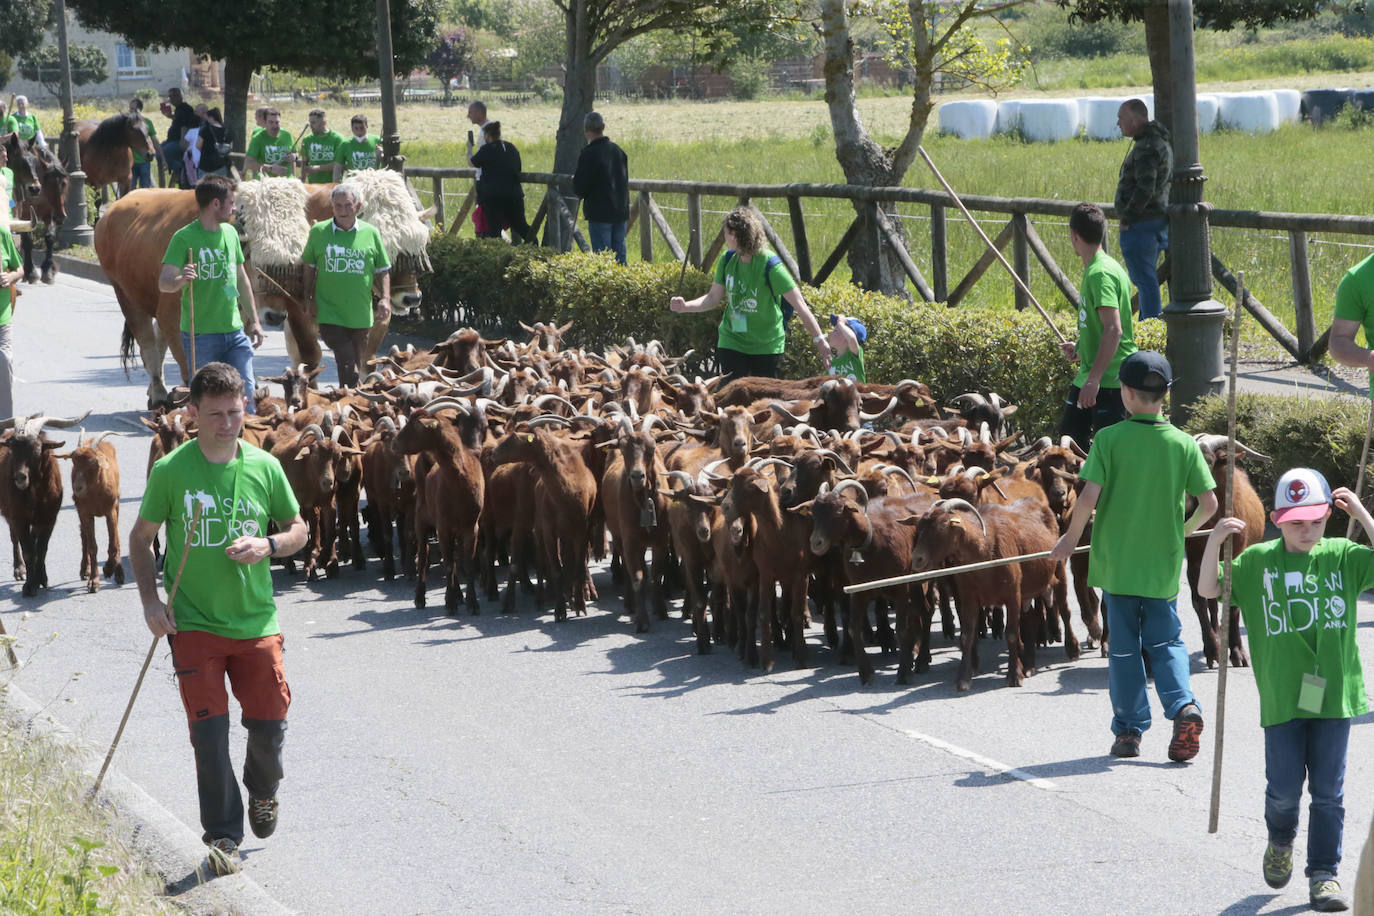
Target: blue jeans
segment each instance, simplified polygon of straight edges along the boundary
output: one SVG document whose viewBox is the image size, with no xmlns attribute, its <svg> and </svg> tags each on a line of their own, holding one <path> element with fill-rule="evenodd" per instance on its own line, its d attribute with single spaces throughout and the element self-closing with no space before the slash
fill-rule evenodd
<svg viewBox="0 0 1374 916">
<path fill-rule="evenodd" d="M 1176 599 L 1162 599 L 1113 594 L 1103 590 L 1102 597 L 1106 608 L 1110 636 L 1109 691 L 1114 713 L 1110 729 L 1118 736 L 1130 729 L 1143 734 L 1150 727 L 1151 717 L 1142 652 L 1142 645 L 1149 654 L 1157 692 L 1167 719 L 1173 719 L 1183 707 L 1195 702 L 1190 686 L 1188 653 L 1180 637 L 1181 625 L 1176 612 Z"/>
<path fill-rule="evenodd" d="M 196 346 L 196 359 L 193 371 L 211 362 L 219 361 L 227 363 L 235 368 L 243 380 L 248 413 L 255 413 L 254 404 L 255 377 L 253 367 L 253 350 L 250 339 L 242 329 L 226 333 L 199 333 L 195 334 Z M 182 330 L 181 339 L 189 366 L 191 358 L 191 334 Z"/>
<path fill-rule="evenodd" d="M 182 173 L 183 155 L 184 151 L 181 146 L 180 140 L 167 140 L 161 143 L 168 169 L 172 176 L 177 179 L 179 185 L 179 179 Z"/>
<path fill-rule="evenodd" d="M 1160 253 L 1168 248 L 1168 219 L 1162 218 L 1128 223 L 1128 228 L 1120 231 L 1119 243 L 1123 262 L 1130 277 L 1139 292 L 1139 316 L 1141 320 L 1162 316 L 1162 304 L 1157 268 Z"/>
<path fill-rule="evenodd" d="M 1306 876 L 1325 871 L 1335 876 L 1342 854 L 1342 839 L 1344 816 L 1343 787 L 1351 720 L 1340 718 L 1297 718 L 1264 728 L 1266 770 L 1265 817 L 1270 843 L 1291 847 L 1296 836 L 1303 785 L 1306 775 L 1310 796 Z"/>
<path fill-rule="evenodd" d="M 626 222 L 596 222 L 588 220 L 588 231 L 589 241 L 593 252 L 611 250 L 615 253 L 617 262 L 622 265 L 627 264 L 626 237 Z"/>
<path fill-rule="evenodd" d="M 151 162 L 145 161 L 140 163 L 133 163 L 131 169 L 132 178 L 131 189 L 148 188 L 152 188 L 151 167 Z"/>
</svg>

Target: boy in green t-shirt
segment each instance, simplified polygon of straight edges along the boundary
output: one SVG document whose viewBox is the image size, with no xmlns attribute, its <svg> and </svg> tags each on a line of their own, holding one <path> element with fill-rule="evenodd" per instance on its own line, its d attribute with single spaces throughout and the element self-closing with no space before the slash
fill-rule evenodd
<svg viewBox="0 0 1374 916">
<path fill-rule="evenodd" d="M 1131 417 L 1098 432 L 1078 477 L 1085 483 L 1076 501 L 1067 530 L 1054 547 L 1052 557 L 1066 562 L 1096 509 L 1091 538 L 1089 586 L 1102 588 L 1110 636 L 1109 691 L 1113 709 L 1113 757 L 1139 757 L 1140 740 L 1152 721 L 1141 647 L 1149 654 L 1157 692 L 1167 718 L 1175 722 L 1167 756 L 1178 763 L 1192 759 L 1197 753 L 1204 721 L 1189 683 L 1189 655 L 1182 641 L 1176 606 L 1186 537 L 1216 512 L 1215 482 L 1196 442 L 1161 416 L 1163 401 L 1172 380 L 1171 367 L 1161 353 L 1137 350 L 1120 363 L 1121 398 Z M 1198 506 L 1185 523 L 1185 495 L 1197 496 Z"/>
<path fill-rule="evenodd" d="M 866 382 L 862 345 L 866 342 L 867 332 L 865 325 L 856 318 L 841 315 L 831 314 L 830 319 L 833 328 L 829 336 L 829 343 L 831 350 L 831 360 L 828 375 L 847 378 L 853 381 Z"/>
<path fill-rule="evenodd" d="M 282 749 L 291 694 L 282 670 L 282 638 L 273 597 L 268 557 L 292 555 L 306 544 L 307 528 L 281 464 L 273 455 L 242 440 L 244 383 L 234 366 L 212 361 L 195 374 L 190 383 L 190 414 L 199 436 L 160 459 L 152 468 L 130 539 L 130 557 L 148 629 L 157 637 L 168 636 L 195 759 L 201 823 L 212 872 L 222 875 L 239 871 L 238 847 L 243 838 L 244 805 L 229 755 L 229 712 L 225 675 L 242 709 L 242 723 L 248 734 L 242 782 L 249 791 L 248 818 L 254 835 L 264 839 L 276 829 L 278 808 L 276 793 L 282 777 Z M 186 556 L 172 607 L 159 597 L 152 541 L 165 522 L 168 530 L 163 582 L 169 589 Z M 267 536 L 269 522 L 276 523 L 280 532 Z"/>
<path fill-rule="evenodd" d="M 1289 882 L 1304 778 L 1311 796 L 1306 865 L 1311 906 L 1318 911 L 1337 911 L 1349 908 L 1336 877 L 1341 854 L 1344 815 L 1343 784 L 1351 720 L 1369 711 L 1356 637 L 1358 596 L 1374 584 L 1374 550 L 1347 539 L 1322 537 L 1333 505 L 1352 515 L 1370 535 L 1374 535 L 1374 519 L 1348 488 L 1331 489 L 1320 472 L 1297 467 L 1279 477 L 1271 517 L 1282 537 L 1248 547 L 1232 564 L 1232 604 L 1241 608 L 1249 643 L 1265 743 L 1265 819 L 1269 837 L 1263 860 L 1263 875 L 1270 887 L 1281 888 Z M 1220 593 L 1218 556 L 1225 538 L 1246 528 L 1242 519 L 1224 518 L 1214 527 L 1201 560 L 1198 594 L 1215 599 Z"/>
</svg>

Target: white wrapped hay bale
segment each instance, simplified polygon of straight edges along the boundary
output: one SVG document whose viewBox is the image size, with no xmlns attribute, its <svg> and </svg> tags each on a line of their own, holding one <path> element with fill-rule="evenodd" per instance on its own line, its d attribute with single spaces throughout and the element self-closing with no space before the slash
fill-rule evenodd
<svg viewBox="0 0 1374 916">
<path fill-rule="evenodd" d="M 1197 125 L 1199 133 L 1210 133 L 1217 127 L 1219 113 L 1219 102 L 1216 96 L 1212 94 L 1199 94 L 1196 98 Z"/>
<path fill-rule="evenodd" d="M 1218 93 L 1219 111 L 1218 126 L 1244 131 L 1250 134 L 1264 134 L 1276 130 L 1279 124 L 1279 111 L 1277 99 L 1272 91 Z"/>
<path fill-rule="evenodd" d="M 999 104 L 993 100 L 964 100 L 948 102 L 940 105 L 938 112 L 939 128 L 941 132 L 954 134 L 964 139 L 975 138 L 986 138 L 992 134 L 996 126 Z"/>
<path fill-rule="evenodd" d="M 1070 139 L 1076 136 L 1079 128 L 1079 107 L 1077 99 L 1048 99 L 1044 100 L 1028 100 L 1021 102 L 1019 110 L 1020 127 L 1026 139 L 1037 142 L 1056 141 Z"/>
<path fill-rule="evenodd" d="M 1119 109 L 1124 99 L 1119 98 L 1099 98 L 1079 98 L 1080 119 L 1088 138 L 1098 140 L 1116 140 L 1122 137 L 1117 121 Z"/>
<path fill-rule="evenodd" d="M 1019 111 L 1023 100 L 1004 100 L 998 103 L 994 129 L 996 133 L 1007 133 L 1012 131 L 1019 125 Z"/>
<path fill-rule="evenodd" d="M 1294 89 L 1278 89 L 1273 91 L 1278 109 L 1279 124 L 1296 123 L 1300 120 L 1301 102 L 1301 92 Z"/>
</svg>

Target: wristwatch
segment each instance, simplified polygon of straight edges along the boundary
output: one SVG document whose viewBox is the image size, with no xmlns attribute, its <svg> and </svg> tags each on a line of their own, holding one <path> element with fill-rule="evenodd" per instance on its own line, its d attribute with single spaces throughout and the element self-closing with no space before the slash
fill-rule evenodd
<svg viewBox="0 0 1374 916">
<path fill-rule="evenodd" d="M 275 555 L 277 551 L 277 542 L 275 537 L 269 535 L 266 538 L 269 544 L 269 552 L 268 557 L 271 557 Z"/>
</svg>

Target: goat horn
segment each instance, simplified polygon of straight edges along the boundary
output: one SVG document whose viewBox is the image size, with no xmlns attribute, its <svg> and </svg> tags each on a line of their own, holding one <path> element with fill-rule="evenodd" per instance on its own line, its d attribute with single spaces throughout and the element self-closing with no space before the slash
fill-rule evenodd
<svg viewBox="0 0 1374 916">
<path fill-rule="evenodd" d="M 818 448 L 814 452 L 819 455 L 832 457 L 846 475 L 854 476 L 854 472 L 840 455 L 831 449 L 825 448 Z"/>
<path fill-rule="evenodd" d="M 886 476 L 893 474 L 900 474 L 911 484 L 913 491 L 920 491 L 911 474 L 906 469 L 896 465 L 888 464 L 878 465 L 876 469 Z"/>
<path fill-rule="evenodd" d="M 792 463 L 780 458 L 770 457 L 759 461 L 753 465 L 756 471 L 761 473 L 764 468 L 776 466 L 782 466 L 788 468 L 789 470 L 793 468 Z"/>
<path fill-rule="evenodd" d="M 856 491 L 857 495 L 856 500 L 861 505 L 867 505 L 868 499 L 868 493 L 859 481 L 852 479 L 847 479 L 839 482 L 830 492 L 836 495 L 843 493 L 847 489 L 852 489 Z"/>
<path fill-rule="evenodd" d="M 985 421 L 980 424 L 978 440 L 980 443 L 989 444 L 992 442 L 991 432 L 988 423 Z"/>
<path fill-rule="evenodd" d="M 885 418 L 893 412 L 897 407 L 899 403 L 899 398 L 895 395 L 893 395 L 887 405 L 879 412 L 875 414 L 871 414 L 860 411 L 859 416 L 862 421 L 869 422 L 875 422 Z"/>
<path fill-rule="evenodd" d="M 296 444 L 297 447 L 301 446 L 307 436 L 313 436 L 318 441 L 323 441 L 326 437 L 321 427 L 317 424 L 310 424 L 299 434 Z"/>
<path fill-rule="evenodd" d="M 330 437 L 332 443 L 338 444 L 340 438 L 344 432 L 343 426 L 335 426 L 332 431 Z"/>
<path fill-rule="evenodd" d="M 568 429 L 572 426 L 572 421 L 567 418 L 555 415 L 542 415 L 532 419 L 527 422 L 527 426 L 532 429 L 548 425 L 557 425 Z"/>
<path fill-rule="evenodd" d="M 376 421 L 375 428 L 378 431 L 385 431 L 393 434 L 398 430 L 395 423 L 390 416 L 382 416 Z"/>
<path fill-rule="evenodd" d="M 975 392 L 969 392 L 958 395 L 950 401 L 950 406 L 956 406 L 966 399 L 970 399 L 974 405 L 985 405 L 988 403 L 986 398 L 982 395 Z"/>
<path fill-rule="evenodd" d="M 782 402 L 774 400 L 769 403 L 769 408 L 781 414 L 795 424 L 805 424 L 807 420 L 792 413 L 788 407 L 784 406 Z"/>
<path fill-rule="evenodd" d="M 979 521 L 981 530 L 985 536 L 987 532 L 985 522 L 979 510 L 972 504 L 961 498 L 951 498 L 937 501 L 932 508 L 944 508 L 952 510 L 957 509 L 966 509 L 972 512 Z"/>
<path fill-rule="evenodd" d="M 533 406 L 540 410 L 546 410 L 547 403 L 555 403 L 564 405 L 573 413 L 577 413 L 577 407 L 565 398 L 556 394 L 547 394 L 540 396 L 533 401 Z"/>
<path fill-rule="evenodd" d="M 467 402 L 448 396 L 432 399 L 424 405 L 424 409 L 432 415 L 439 410 L 452 407 L 458 409 L 466 415 L 469 411 L 470 406 Z"/>
<path fill-rule="evenodd" d="M 676 479 L 682 482 L 682 489 L 687 490 L 694 486 L 695 482 L 687 472 L 678 470 L 671 470 L 666 473 L 667 478 Z"/>
</svg>

